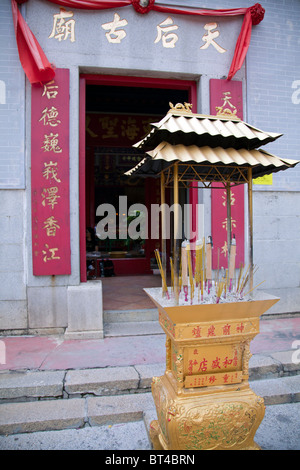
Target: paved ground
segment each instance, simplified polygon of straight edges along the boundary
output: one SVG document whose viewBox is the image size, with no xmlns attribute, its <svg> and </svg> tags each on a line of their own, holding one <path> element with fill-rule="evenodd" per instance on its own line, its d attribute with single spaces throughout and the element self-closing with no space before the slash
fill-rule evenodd
<svg viewBox="0 0 300 470">
<path fill-rule="evenodd" d="M 156 321 L 130 322 L 125 322 L 106 325 L 106 337 L 102 340 L 66 340 L 63 336 L 51 337 L 2 337 L 1 341 L 5 346 L 5 364 L 0 364 L 0 450 L 19 449 L 94 449 L 110 451 L 139 450 L 151 451 L 147 430 L 152 419 L 157 419 L 150 387 L 152 376 L 163 374 L 165 362 L 165 337 Z M 299 424 L 300 406 L 300 356 L 298 352 L 300 337 L 300 317 L 261 319 L 261 333 L 252 341 L 251 348 L 253 356 L 250 361 L 251 388 L 265 399 L 266 409 L 265 417 L 256 434 L 256 442 L 265 450 L 300 450 L 300 428 Z"/>
<path fill-rule="evenodd" d="M 129 451 L 152 451 L 144 422 L 141 420 L 136 422 L 122 423 L 111 425 L 104 425 L 95 427 L 87 427 L 80 429 L 70 429 L 58 431 L 52 431 L 18 434 L 7 436 L 0 436 L 0 450 L 93 450 L 120 451 L 124 450 Z M 300 408 L 300 403 L 290 404 L 267 406 L 265 417 L 258 430 L 255 437 L 255 441 L 261 446 L 262 450 L 300 450 L 300 428 L 299 424 Z M 130 452 L 125 455 L 131 455 Z"/>
<path fill-rule="evenodd" d="M 103 339 L 83 340 L 66 340 L 63 335 L 55 337 L 32 336 L 2 337 L 1 341 L 5 343 L 6 355 L 5 364 L 0 364 L 0 370 L 58 370 L 121 366 L 165 362 L 165 337 L 157 322 L 143 322 L 145 329 L 139 334 L 135 334 L 136 322 L 122 322 L 114 325 L 115 331 L 114 335 Z M 291 350 L 295 341 L 300 340 L 300 316 L 294 318 L 268 319 L 260 321 L 260 333 L 251 343 L 251 354 Z"/>
</svg>

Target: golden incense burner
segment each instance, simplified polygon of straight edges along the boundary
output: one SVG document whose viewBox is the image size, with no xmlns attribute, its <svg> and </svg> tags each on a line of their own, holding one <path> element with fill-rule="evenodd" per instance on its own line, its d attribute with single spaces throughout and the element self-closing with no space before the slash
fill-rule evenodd
<svg viewBox="0 0 300 470">
<path fill-rule="evenodd" d="M 264 401 L 249 388 L 248 377 L 251 341 L 259 332 L 259 317 L 280 299 L 266 295 L 262 300 L 252 300 L 227 303 L 163 307 L 153 296 L 153 292 L 161 289 L 144 289 L 159 309 L 159 322 L 166 334 L 166 371 L 162 377 L 153 377 L 152 392 L 156 408 L 158 420 L 150 422 L 150 436 L 155 450 L 206 450 L 211 449 L 226 450 L 255 449 L 259 448 L 253 440 L 257 429 L 263 419 L 265 411 Z"/>
<path fill-rule="evenodd" d="M 126 175 L 161 177 L 161 256 L 155 252 L 162 279 L 162 289 L 145 289 L 159 310 L 159 322 L 166 334 L 166 370 L 164 376 L 153 378 L 152 391 L 158 418 L 150 424 L 150 435 L 155 450 L 256 449 L 260 447 L 253 441 L 256 431 L 264 416 L 265 409 L 263 399 L 255 394 L 249 387 L 248 376 L 251 340 L 259 333 L 259 317 L 280 299 L 269 296 L 253 299 L 253 277 L 254 273 L 253 254 L 253 178 L 294 167 L 299 161 L 280 158 L 256 147 L 276 140 L 281 134 L 265 132 L 253 127 L 232 115 L 209 116 L 192 113 L 190 103 L 174 105 L 160 122 L 152 124 L 151 132 L 134 146 L 144 150 L 146 157 Z M 220 182 L 226 190 L 227 210 L 228 268 L 224 277 L 217 275 L 214 281 L 211 266 L 211 244 L 204 241 L 182 243 L 179 212 L 179 186 L 187 189 L 196 184 L 199 189 L 213 189 L 213 182 Z M 241 184 L 247 184 L 248 204 L 248 269 L 242 267 L 236 283 L 235 258 L 236 248 L 231 231 L 231 188 Z M 171 290 L 167 286 L 165 192 L 166 188 L 172 188 L 174 209 L 172 258 L 171 263 Z M 231 299 L 227 293 L 235 283 L 235 296 Z M 194 273 L 191 250 L 195 253 Z M 244 295 L 245 287 L 250 295 L 250 299 Z M 207 302 L 207 292 L 211 300 Z"/>
</svg>

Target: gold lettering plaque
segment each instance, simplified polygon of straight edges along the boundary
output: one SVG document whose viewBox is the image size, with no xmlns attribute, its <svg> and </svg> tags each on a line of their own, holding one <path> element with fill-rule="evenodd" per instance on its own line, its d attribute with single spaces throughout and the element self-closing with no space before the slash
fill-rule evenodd
<svg viewBox="0 0 300 470">
<path fill-rule="evenodd" d="M 207 374 L 188 376 L 185 379 L 185 388 L 191 388 L 204 387 L 216 385 L 224 385 L 240 383 L 242 382 L 242 371 L 237 371 L 235 372 L 225 372 L 221 373 Z"/>
</svg>

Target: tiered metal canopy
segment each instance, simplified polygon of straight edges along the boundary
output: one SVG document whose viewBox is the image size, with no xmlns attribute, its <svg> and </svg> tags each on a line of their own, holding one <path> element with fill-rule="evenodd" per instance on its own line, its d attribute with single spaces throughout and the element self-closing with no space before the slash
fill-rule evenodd
<svg viewBox="0 0 300 470">
<path fill-rule="evenodd" d="M 280 158 L 256 147 L 275 141 L 283 134 L 264 132 L 238 119 L 235 115 L 220 114 L 215 117 L 191 113 L 191 105 L 187 103 L 174 106 L 170 103 L 171 109 L 160 122 L 152 124 L 152 129 L 148 135 L 134 146 L 144 151 L 146 155 L 135 167 L 125 174 L 129 176 L 136 175 L 143 177 L 161 177 L 161 203 L 165 203 L 165 187 L 173 187 L 174 195 L 174 268 L 175 300 L 178 283 L 179 253 L 179 242 L 178 191 L 180 186 L 187 188 L 194 182 L 201 182 L 203 187 L 210 188 L 214 182 L 220 182 L 227 188 L 227 224 L 228 248 L 231 243 L 231 222 L 230 192 L 232 186 L 247 183 L 248 187 L 249 248 L 250 280 L 250 290 L 253 286 L 253 220 L 252 197 L 252 179 L 264 175 L 294 167 L 300 161 Z M 166 233 L 164 212 L 162 210 L 162 234 Z M 165 241 L 162 235 L 163 265 L 165 262 Z"/>
</svg>

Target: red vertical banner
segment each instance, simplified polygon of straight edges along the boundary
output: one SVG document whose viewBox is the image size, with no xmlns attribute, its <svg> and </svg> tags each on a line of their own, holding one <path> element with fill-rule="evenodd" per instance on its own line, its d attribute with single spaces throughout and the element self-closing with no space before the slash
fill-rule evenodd
<svg viewBox="0 0 300 470">
<path fill-rule="evenodd" d="M 212 251 L 212 265 L 213 269 L 224 267 L 228 267 L 227 217 L 227 198 L 226 189 L 222 183 L 215 183 L 211 186 L 214 188 L 211 193 L 211 224 L 213 244 L 214 248 Z M 210 79 L 210 112 L 213 116 L 219 111 L 235 114 L 238 118 L 243 119 L 243 106 L 242 85 L 242 81 L 231 81 L 215 79 Z M 244 185 L 240 185 L 231 187 L 231 230 L 232 236 L 235 236 L 237 249 L 236 250 L 236 265 L 237 267 L 244 262 Z"/>
<path fill-rule="evenodd" d="M 70 224 L 69 177 L 69 69 L 56 69 L 56 74 L 54 80 L 42 85 L 32 85 L 31 104 L 31 199 L 32 221 L 32 241 L 33 275 L 65 275 L 71 273 Z"/>
</svg>

